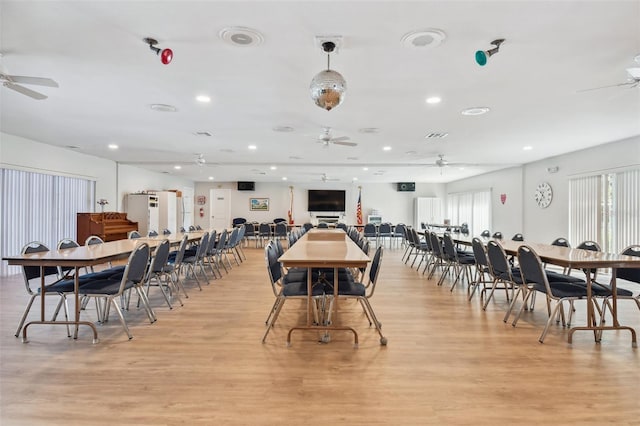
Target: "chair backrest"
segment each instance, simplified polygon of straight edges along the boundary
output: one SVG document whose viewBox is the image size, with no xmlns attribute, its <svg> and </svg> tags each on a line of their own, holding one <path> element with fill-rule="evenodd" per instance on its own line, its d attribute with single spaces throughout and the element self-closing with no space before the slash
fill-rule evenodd
<svg viewBox="0 0 640 426">
<path fill-rule="evenodd" d="M 244 224 L 248 221 L 244 218 L 240 217 L 237 217 L 232 219 L 232 225 L 233 227 Z"/>
<path fill-rule="evenodd" d="M 461 224 L 460 231 L 461 233 L 466 235 L 469 234 L 469 230 L 468 223 L 467 224 L 466 222 Z"/>
<path fill-rule="evenodd" d="M 431 252 L 438 258 L 442 259 L 444 254 L 442 245 L 438 236 L 435 232 L 429 232 L 428 234 L 430 245 Z"/>
<path fill-rule="evenodd" d="M 25 280 L 25 284 L 28 294 L 34 294 L 30 287 L 29 283 L 32 279 L 41 277 L 41 271 L 40 266 L 22 266 L 23 276 Z M 33 241 L 25 245 L 21 250 L 21 254 L 26 254 L 42 252 L 49 252 L 49 248 L 42 243 L 37 241 Z M 44 270 L 44 277 L 53 276 L 57 277 L 58 273 L 58 268 L 54 266 L 47 266 L 43 268 Z"/>
<path fill-rule="evenodd" d="M 453 240 L 451 236 L 447 231 L 443 235 L 443 241 L 444 253 L 447 259 L 453 261 L 457 261 L 457 254 Z"/>
<path fill-rule="evenodd" d="M 287 220 L 283 218 L 277 218 L 273 220 L 273 224 L 274 222 L 275 224 L 284 222 L 286 225 Z"/>
<path fill-rule="evenodd" d="M 319 224 L 318 222 L 317 228 L 323 229 L 327 229 L 329 227 L 328 224 L 329 223 L 324 222 L 320 222 Z"/>
<path fill-rule="evenodd" d="M 391 234 L 391 224 L 387 223 L 381 223 L 379 226 L 378 230 L 379 234 L 383 234 L 387 235 Z"/>
<path fill-rule="evenodd" d="M 245 235 L 246 229 L 247 228 L 243 225 L 237 227 L 238 231 L 237 242 L 236 244 L 239 244 L 243 239 Z"/>
<path fill-rule="evenodd" d="M 187 245 L 188 245 L 188 236 L 185 234 L 182 238 L 178 251 L 175 258 L 174 263 L 175 268 L 179 268 L 183 260 Z"/>
<path fill-rule="evenodd" d="M 278 292 L 276 286 L 277 283 L 279 283 L 282 277 L 282 268 L 281 264 L 277 261 L 278 258 L 275 246 L 269 242 L 265 248 L 265 256 L 270 280 L 274 289 L 274 292 L 277 296 Z"/>
<path fill-rule="evenodd" d="M 307 222 L 303 224 L 303 228 L 305 231 L 306 232 L 313 228 L 313 225 L 312 224 Z"/>
<path fill-rule="evenodd" d="M 89 236 L 85 241 L 85 246 L 104 243 L 104 242 L 100 237 L 93 235 L 91 236 Z"/>
<path fill-rule="evenodd" d="M 585 241 L 584 241 L 577 246 L 577 249 L 589 250 L 590 251 L 600 252 L 602 250 L 601 249 L 598 243 L 594 241 L 589 240 Z M 587 269 L 583 269 L 584 273 L 589 272 L 594 275 L 590 278 L 594 280 L 597 278 L 597 268 L 593 268 L 588 270 Z"/>
<path fill-rule="evenodd" d="M 570 247 L 570 245 L 567 239 L 562 237 L 558 237 L 560 238 L 556 238 L 551 244 L 551 245 L 565 247 Z"/>
<path fill-rule="evenodd" d="M 487 255 L 489 260 L 490 266 L 494 276 L 506 273 L 510 274 L 510 269 L 506 255 L 506 254 L 503 248 L 498 242 L 492 240 L 487 243 Z"/>
<path fill-rule="evenodd" d="M 168 235 L 172 235 L 170 234 L 172 233 L 170 229 L 166 228 L 165 229 L 164 228 L 162 232 L 164 236 Z"/>
<path fill-rule="evenodd" d="M 402 223 L 399 223 L 395 225 L 394 230 L 394 236 L 399 236 L 406 237 L 406 225 Z"/>
<path fill-rule="evenodd" d="M 207 256 L 211 256 L 215 255 L 216 251 L 217 237 L 217 232 L 218 231 L 214 230 L 210 233 L 208 240 L 207 249 L 206 247 L 205 254 Z"/>
<path fill-rule="evenodd" d="M 550 289 L 547 277 L 544 271 L 542 263 L 537 253 L 530 247 L 526 245 L 523 245 L 518 248 L 517 254 L 519 266 L 522 276 L 524 282 L 538 284 L 537 289 L 542 290 L 542 285 L 549 294 L 553 294 Z"/>
<path fill-rule="evenodd" d="M 232 248 L 236 246 L 239 242 L 239 234 L 240 228 L 236 227 L 231 232 L 227 241 L 226 247 L 228 248 Z"/>
<path fill-rule="evenodd" d="M 489 230 L 484 230 L 481 234 L 482 237 L 488 238 L 492 235 L 491 234 Z"/>
<path fill-rule="evenodd" d="M 226 246 L 226 244 L 228 236 L 228 230 L 224 229 L 221 233 L 216 246 L 217 252 L 220 253 Z"/>
<path fill-rule="evenodd" d="M 296 233 L 292 232 L 288 234 L 288 242 L 289 248 L 293 246 L 297 240 L 296 235 Z"/>
<path fill-rule="evenodd" d="M 64 238 L 57 243 L 57 250 L 63 249 L 74 248 L 79 247 L 79 244 L 75 240 L 68 238 Z M 61 278 L 62 277 L 70 272 L 75 270 L 75 267 L 70 266 L 62 267 L 58 266 L 58 272 Z"/>
<path fill-rule="evenodd" d="M 379 274 L 383 252 L 383 246 L 381 245 L 377 247 L 377 248 L 373 258 L 369 272 L 370 291 L 369 296 L 370 297 L 372 296 L 375 290 L 376 285 Z"/>
<path fill-rule="evenodd" d="M 336 229 L 341 229 L 345 231 L 346 233 L 347 229 L 347 225 L 343 223 L 337 223 L 336 225 Z"/>
<path fill-rule="evenodd" d="M 503 235 L 502 232 L 496 231 L 498 232 L 494 232 L 494 235 L 493 233 L 492 238 L 501 239 L 503 239 Z"/>
<path fill-rule="evenodd" d="M 524 241 L 524 238 L 522 233 L 517 233 L 512 237 L 512 241 L 520 241 L 518 242 Z"/>
<path fill-rule="evenodd" d="M 200 231 L 201 229 L 202 231 L 202 227 L 200 225 L 196 225 L 196 230 Z"/>
<path fill-rule="evenodd" d="M 250 236 L 254 236 L 255 234 L 255 228 L 253 224 L 254 223 L 246 223 L 244 224 L 245 232 L 245 236 L 249 237 Z"/>
<path fill-rule="evenodd" d="M 472 248 L 475 260 L 477 265 L 484 266 L 489 266 L 489 264 L 483 243 L 479 238 L 475 237 L 472 240 Z"/>
<path fill-rule="evenodd" d="M 277 222 L 275 225 L 275 230 L 274 234 L 277 236 L 286 236 L 287 234 L 287 226 L 286 222 L 282 221 L 281 222 Z"/>
<path fill-rule="evenodd" d="M 167 263 L 170 251 L 170 243 L 168 239 L 164 239 L 155 249 L 154 254 L 149 270 L 150 273 L 158 273 L 163 271 L 163 269 Z"/>
<path fill-rule="evenodd" d="M 185 230 L 184 226 L 181 226 L 180 228 L 180 232 L 183 233 L 187 232 L 186 231 L 186 228 Z"/>
<path fill-rule="evenodd" d="M 196 254 L 196 258 L 199 260 L 203 259 L 206 255 L 206 250 L 208 249 L 209 237 L 209 232 L 204 232 L 197 247 Z"/>
<path fill-rule="evenodd" d="M 159 235 L 157 231 L 155 230 L 149 230 L 147 236 L 150 237 L 155 237 Z"/>
<path fill-rule="evenodd" d="M 260 223 L 258 230 L 259 235 L 262 236 L 270 236 L 271 232 L 271 227 L 269 223 L 263 222 L 264 223 Z"/>
<path fill-rule="evenodd" d="M 197 230 L 196 229 L 196 227 L 192 225 L 190 225 L 188 229 L 189 229 L 190 232 L 193 231 Z"/>
<path fill-rule="evenodd" d="M 616 271 L 616 277 L 629 281 L 635 282 L 640 284 L 640 268 L 618 268 Z M 640 257 L 640 245 L 631 245 L 624 249 L 621 253 L 623 255 L 633 256 Z"/>
<path fill-rule="evenodd" d="M 377 236 L 377 232 L 375 224 L 371 223 L 366 223 L 363 230 L 365 238 L 366 237 L 372 237 Z"/>
<path fill-rule="evenodd" d="M 273 242 L 275 243 L 276 251 L 278 258 L 284 254 L 284 250 L 280 240 L 278 239 L 277 239 Z"/>
<path fill-rule="evenodd" d="M 139 283 L 145 279 L 149 264 L 150 252 L 150 246 L 146 243 L 140 243 L 130 255 L 122 277 L 121 283 L 118 294 L 122 294 L 128 282 Z"/>
<path fill-rule="evenodd" d="M 129 239 L 136 239 L 141 238 L 141 234 L 137 231 L 131 231 L 128 236 Z"/>
</svg>

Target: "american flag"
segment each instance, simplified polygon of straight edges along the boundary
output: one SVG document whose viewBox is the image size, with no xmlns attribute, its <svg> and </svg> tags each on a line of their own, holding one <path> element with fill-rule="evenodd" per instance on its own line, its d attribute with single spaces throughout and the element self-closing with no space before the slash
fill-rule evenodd
<svg viewBox="0 0 640 426">
<path fill-rule="evenodd" d="M 357 204 L 356 213 L 357 221 L 357 225 L 362 225 L 363 221 L 362 216 L 361 194 L 361 189 L 359 189 L 359 194 Z"/>
</svg>

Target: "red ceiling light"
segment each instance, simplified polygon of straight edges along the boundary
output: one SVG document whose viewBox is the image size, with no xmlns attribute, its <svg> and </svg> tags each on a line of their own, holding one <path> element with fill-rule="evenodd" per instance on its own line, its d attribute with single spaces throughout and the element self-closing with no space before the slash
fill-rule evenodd
<svg viewBox="0 0 640 426">
<path fill-rule="evenodd" d="M 161 49 L 155 46 L 159 42 L 152 38 L 143 38 L 144 42 L 148 44 L 150 49 L 160 56 L 161 61 L 164 65 L 168 65 L 172 61 L 173 57 L 173 53 L 171 49 Z"/>
</svg>

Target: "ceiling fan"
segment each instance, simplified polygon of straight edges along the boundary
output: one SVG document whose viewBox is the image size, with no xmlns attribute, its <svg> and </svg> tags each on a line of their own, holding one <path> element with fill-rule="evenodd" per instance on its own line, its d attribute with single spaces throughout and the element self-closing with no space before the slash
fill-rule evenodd
<svg viewBox="0 0 640 426">
<path fill-rule="evenodd" d="M 331 136 L 331 127 L 323 127 L 323 133 L 320 134 L 317 140 L 318 143 L 322 143 L 326 148 L 331 144 L 346 146 L 357 146 L 358 144 L 354 142 L 349 142 L 350 138 L 347 136 L 335 137 L 335 138 Z"/>
<path fill-rule="evenodd" d="M 618 87 L 627 86 L 630 88 L 634 88 L 640 86 L 640 68 L 627 68 L 626 70 L 628 74 L 628 78 L 626 82 L 616 84 L 597 87 L 588 89 L 578 90 L 578 92 L 584 92 L 603 89 L 606 88 Z"/>
<path fill-rule="evenodd" d="M 335 178 L 329 178 L 326 173 L 323 173 L 321 177 L 321 179 L 323 182 L 334 181 L 338 181 L 341 179 Z"/>
<path fill-rule="evenodd" d="M 59 87 L 58 83 L 49 78 L 9 75 L 4 73 L 0 73 L 0 81 L 2 81 L 2 85 L 7 88 L 25 95 L 37 100 L 47 99 L 48 96 L 30 89 L 21 85 L 21 84 L 36 85 L 50 87 Z"/>
</svg>

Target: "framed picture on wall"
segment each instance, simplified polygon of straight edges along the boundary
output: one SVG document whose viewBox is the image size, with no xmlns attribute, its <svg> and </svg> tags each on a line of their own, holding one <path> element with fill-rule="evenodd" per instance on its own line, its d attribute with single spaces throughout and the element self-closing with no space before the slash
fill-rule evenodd
<svg viewBox="0 0 640 426">
<path fill-rule="evenodd" d="M 250 211 L 269 211 L 269 198 L 250 198 Z"/>
</svg>

